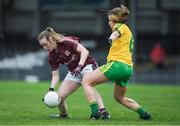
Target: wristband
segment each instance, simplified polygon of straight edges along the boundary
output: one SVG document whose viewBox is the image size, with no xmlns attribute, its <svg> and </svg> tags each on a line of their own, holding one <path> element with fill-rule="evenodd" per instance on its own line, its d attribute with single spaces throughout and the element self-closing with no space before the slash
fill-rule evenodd
<svg viewBox="0 0 180 126">
<path fill-rule="evenodd" d="M 108 39 L 108 43 L 112 44 L 112 39 Z"/>
<path fill-rule="evenodd" d="M 49 88 L 49 91 L 54 91 L 54 88 Z"/>
<path fill-rule="evenodd" d="M 82 68 L 83 66 L 84 65 L 78 64 L 78 67 Z"/>
</svg>

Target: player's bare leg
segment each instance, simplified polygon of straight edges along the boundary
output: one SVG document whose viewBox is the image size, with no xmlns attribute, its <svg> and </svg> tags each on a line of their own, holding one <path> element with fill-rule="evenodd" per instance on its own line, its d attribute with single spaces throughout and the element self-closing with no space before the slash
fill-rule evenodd
<svg viewBox="0 0 180 126">
<path fill-rule="evenodd" d="M 94 91 L 93 86 L 94 86 L 99 83 L 102 83 L 108 80 L 99 70 L 100 69 L 96 69 L 96 70 L 90 73 L 84 74 L 83 80 L 82 84 L 83 82 L 83 87 L 87 98 L 90 104 L 91 112 L 92 110 L 91 119 L 97 119 L 99 118 L 99 114 L 98 105 L 99 104 L 104 106 L 102 100 L 101 96 L 100 96 L 98 92 L 98 95 L 96 91 Z M 107 116 L 110 117 L 108 113 L 107 112 Z M 101 77 L 102 76 L 104 77 Z M 102 118 L 103 120 L 103 117 Z"/>
<path fill-rule="evenodd" d="M 77 90 L 80 86 L 81 85 L 76 83 L 76 82 L 68 80 L 64 80 L 60 86 L 57 92 L 58 92 L 58 93 L 61 98 L 61 102 L 59 106 L 58 107 L 60 111 L 60 116 L 62 117 L 66 117 L 68 114 L 68 108 L 66 102 L 66 98 Z"/>
<path fill-rule="evenodd" d="M 117 101 L 126 107 L 137 112 L 140 116 L 141 119 L 147 120 L 151 119 L 151 115 L 144 110 L 137 102 L 132 99 L 125 97 L 125 92 L 126 94 L 127 87 L 123 87 L 119 86 L 116 84 L 114 84 L 114 97 L 116 100 Z"/>
<path fill-rule="evenodd" d="M 99 111 L 101 114 L 102 121 L 103 120 L 109 120 L 110 119 L 110 115 L 107 111 L 104 105 L 102 98 L 100 94 L 97 90 L 97 89 L 94 88 L 94 89 L 96 96 L 96 100 L 98 104 L 99 110 Z"/>
</svg>

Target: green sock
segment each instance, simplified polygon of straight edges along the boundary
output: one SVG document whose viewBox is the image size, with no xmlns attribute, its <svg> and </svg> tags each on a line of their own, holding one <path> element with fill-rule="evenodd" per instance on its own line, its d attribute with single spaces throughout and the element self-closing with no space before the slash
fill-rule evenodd
<svg viewBox="0 0 180 126">
<path fill-rule="evenodd" d="M 93 115 L 99 112 L 98 105 L 96 101 L 91 103 L 90 104 L 91 111 Z"/>
<path fill-rule="evenodd" d="M 143 114 L 147 112 L 141 107 L 140 107 L 135 111 L 141 116 L 145 115 Z"/>
</svg>

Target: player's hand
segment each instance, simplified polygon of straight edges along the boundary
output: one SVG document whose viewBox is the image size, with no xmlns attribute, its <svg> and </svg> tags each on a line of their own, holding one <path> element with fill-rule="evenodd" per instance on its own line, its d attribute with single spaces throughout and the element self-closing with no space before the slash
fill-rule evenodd
<svg viewBox="0 0 180 126">
<path fill-rule="evenodd" d="M 112 44 L 112 39 L 108 39 L 108 43 Z"/>
<path fill-rule="evenodd" d="M 54 91 L 54 88 L 49 88 L 49 91 Z M 44 98 L 42 98 L 43 103 L 44 102 Z"/>
<path fill-rule="evenodd" d="M 54 91 L 54 88 L 49 88 L 49 91 Z"/>
<path fill-rule="evenodd" d="M 77 76 L 79 75 L 82 70 L 83 66 L 79 64 L 77 68 L 73 70 L 73 72 L 71 74 L 76 77 Z"/>
<path fill-rule="evenodd" d="M 96 62 L 95 65 L 94 63 L 92 67 L 93 69 L 94 70 L 98 68 L 98 64 Z"/>
</svg>

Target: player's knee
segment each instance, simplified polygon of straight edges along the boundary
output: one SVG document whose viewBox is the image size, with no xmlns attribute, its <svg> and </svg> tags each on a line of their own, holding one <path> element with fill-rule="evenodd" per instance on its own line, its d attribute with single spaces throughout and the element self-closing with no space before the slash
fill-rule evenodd
<svg viewBox="0 0 180 126">
<path fill-rule="evenodd" d="M 92 88 L 93 84 L 90 80 L 86 79 L 83 79 L 82 83 L 84 87 L 85 86 L 91 86 Z"/>
<path fill-rule="evenodd" d="M 120 103 L 123 104 L 125 103 L 124 97 L 119 96 L 115 95 L 114 96 L 115 100 Z"/>
</svg>

